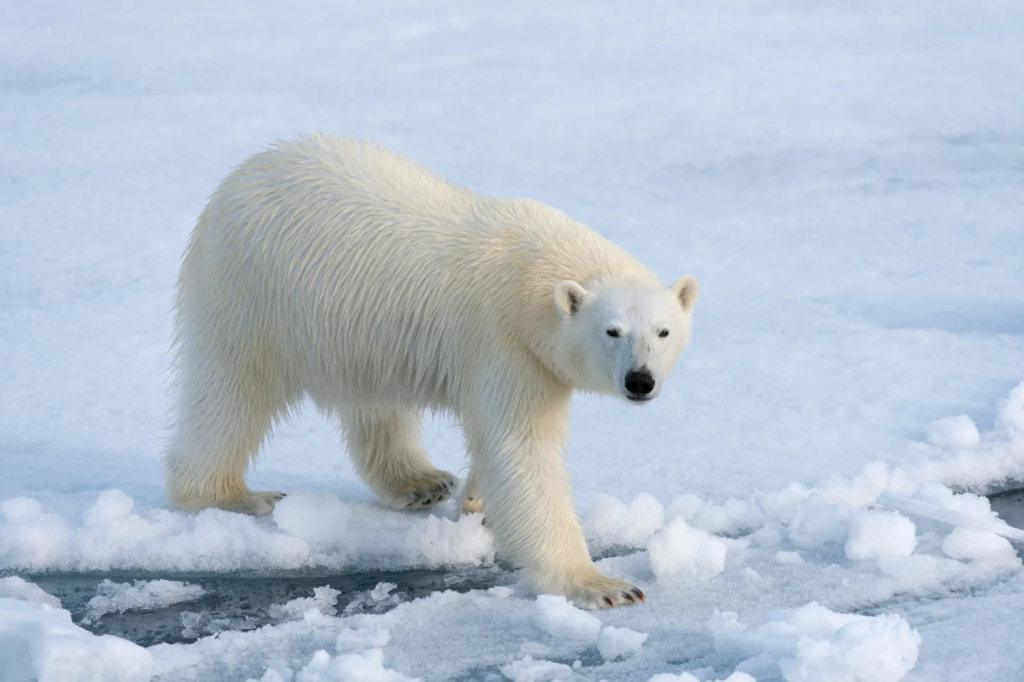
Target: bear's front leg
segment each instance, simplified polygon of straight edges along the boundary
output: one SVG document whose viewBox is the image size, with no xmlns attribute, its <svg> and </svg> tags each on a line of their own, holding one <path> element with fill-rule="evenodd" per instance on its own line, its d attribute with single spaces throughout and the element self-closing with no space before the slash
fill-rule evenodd
<svg viewBox="0 0 1024 682">
<path fill-rule="evenodd" d="M 503 391 L 481 398 L 472 409 L 463 411 L 463 425 L 473 461 L 472 467 L 480 495 L 486 502 L 486 523 L 493 530 L 499 548 L 524 570 L 527 583 L 534 592 L 564 595 L 581 608 L 597 609 L 635 603 L 645 597 L 639 589 L 623 581 L 607 577 L 599 572 L 590 558 L 580 525 L 571 501 L 567 475 L 560 451 L 564 444 L 570 391 L 550 391 L 544 396 L 533 395 L 533 401 L 508 401 L 508 384 Z"/>
</svg>

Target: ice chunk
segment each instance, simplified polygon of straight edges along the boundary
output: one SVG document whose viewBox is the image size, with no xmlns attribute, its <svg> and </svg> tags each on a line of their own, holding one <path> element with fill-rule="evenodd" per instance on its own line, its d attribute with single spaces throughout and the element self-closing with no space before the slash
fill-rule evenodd
<svg viewBox="0 0 1024 682">
<path fill-rule="evenodd" d="M 654 535 L 648 542 L 648 551 L 652 569 L 659 580 L 674 576 L 686 576 L 706 580 L 719 574 L 724 570 L 727 547 L 726 543 L 704 531 L 690 527 L 682 518 L 676 518 Z"/>
<path fill-rule="evenodd" d="M 700 682 L 700 679 L 689 673 L 685 672 L 679 674 L 663 673 L 655 675 L 648 680 L 648 682 Z M 756 678 L 748 674 L 741 672 L 735 672 L 723 680 L 712 680 L 708 682 L 757 682 Z"/>
<path fill-rule="evenodd" d="M 398 671 L 384 667 L 384 653 L 380 648 L 373 648 L 360 653 L 342 654 L 333 658 L 324 650 L 317 651 L 309 663 L 294 677 L 294 682 L 419 682 L 419 678 L 410 678 Z"/>
<path fill-rule="evenodd" d="M 665 523 L 665 513 L 663 505 L 654 497 L 646 493 L 640 493 L 628 507 L 621 501 L 608 495 L 598 494 L 590 502 L 589 511 L 583 524 L 586 535 L 608 545 L 617 545 L 641 546 Z"/>
<path fill-rule="evenodd" d="M 149 682 L 153 665 L 150 652 L 126 640 L 109 635 L 97 636 L 73 624 L 68 611 L 45 604 L 39 604 L 21 600 L 0 598 L 0 680 L 14 682 L 33 680 L 40 682 L 70 682 L 80 680 L 95 682 Z"/>
<path fill-rule="evenodd" d="M 571 667 L 567 665 L 544 660 L 535 660 L 529 656 L 525 656 L 524 658 L 501 667 L 501 673 L 512 682 L 540 682 L 565 679 L 571 677 L 573 672 Z"/>
<path fill-rule="evenodd" d="M 788 533 L 790 541 L 795 547 L 802 549 L 815 549 L 829 543 L 842 543 L 847 541 L 849 509 L 828 503 L 819 495 L 813 495 L 799 509 L 789 526 Z"/>
<path fill-rule="evenodd" d="M 164 608 L 176 603 L 192 601 L 201 597 L 206 591 L 200 586 L 179 581 L 163 580 L 136 580 L 133 585 L 126 583 L 114 583 L 106 578 L 97 587 L 97 595 L 89 600 L 85 622 L 94 622 L 106 614 L 114 612 L 121 613 L 128 611 L 148 611 Z"/>
<path fill-rule="evenodd" d="M 885 556 L 907 556 L 913 553 L 916 543 L 916 526 L 911 520 L 897 513 L 881 511 L 858 510 L 853 516 L 850 528 L 850 535 L 845 547 L 845 553 L 848 559 L 862 561 L 876 559 Z"/>
<path fill-rule="evenodd" d="M 0 578 L 0 598 L 18 599 L 38 604 L 46 604 L 55 608 L 61 608 L 61 603 L 58 598 L 47 593 L 35 584 L 16 576 Z"/>
<path fill-rule="evenodd" d="M 391 641 L 391 634 L 389 630 L 385 629 L 361 628 L 353 629 L 346 627 L 339 634 L 336 639 L 336 649 L 341 652 L 371 648 L 381 648 Z"/>
<path fill-rule="evenodd" d="M 975 424 L 971 418 L 965 415 L 959 415 L 938 420 L 929 424 L 927 428 L 927 440 L 932 444 L 938 447 L 952 450 L 977 446 L 980 442 L 980 434 Z"/>
<path fill-rule="evenodd" d="M 793 552 L 780 550 L 775 553 L 775 562 L 781 565 L 801 565 L 805 563 L 804 558 L 797 552 Z"/>
<path fill-rule="evenodd" d="M 1014 549 L 1008 540 L 992 532 L 958 525 L 942 543 L 942 552 L 953 559 L 1007 563 L 1019 563 L 1019 559 Z"/>
<path fill-rule="evenodd" d="M 782 677 L 789 682 L 898 682 L 913 668 L 917 660 L 920 637 L 900 615 L 884 614 L 873 617 L 833 612 L 814 602 L 798 609 L 783 610 L 770 613 L 759 626 L 752 628 L 739 621 L 736 614 L 715 612 L 708 625 L 718 649 L 749 656 L 739 667 L 745 670 L 757 671 L 759 678 Z M 777 667 L 777 671 L 771 667 L 773 661 Z"/>
<path fill-rule="evenodd" d="M 537 626 L 556 637 L 586 641 L 594 641 L 598 637 L 601 627 L 601 621 L 591 614 L 578 608 L 567 601 L 566 597 L 551 595 L 540 595 L 536 598 L 535 607 L 535 622 Z"/>
<path fill-rule="evenodd" d="M 269 615 L 273 618 L 279 620 L 295 620 L 303 618 L 307 612 L 316 611 L 325 615 L 334 615 L 337 601 L 340 591 L 327 586 L 314 588 L 314 596 L 294 599 L 282 605 L 274 604 L 269 607 Z"/>
<path fill-rule="evenodd" d="M 998 419 L 998 423 L 1010 434 L 1024 435 L 1024 383 L 1023 382 L 1011 391 L 1006 401 L 1001 404 Z"/>
<path fill-rule="evenodd" d="M 644 641 L 648 638 L 648 634 L 634 631 L 628 628 L 619 628 L 608 626 L 603 629 L 598 637 L 597 646 L 602 658 L 607 661 L 613 660 L 623 655 L 640 652 Z"/>
</svg>

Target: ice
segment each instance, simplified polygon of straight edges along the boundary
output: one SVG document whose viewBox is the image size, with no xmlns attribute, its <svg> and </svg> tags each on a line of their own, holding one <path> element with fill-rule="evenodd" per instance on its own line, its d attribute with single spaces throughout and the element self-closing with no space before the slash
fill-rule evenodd
<svg viewBox="0 0 1024 682">
<path fill-rule="evenodd" d="M 702 530 L 692 528 L 681 518 L 676 518 L 655 534 L 648 542 L 648 549 L 652 570 L 659 580 L 680 576 L 693 577 L 699 580 L 707 580 L 719 574 L 724 570 L 727 547 L 726 543 Z"/>
<path fill-rule="evenodd" d="M 952 558 L 961 560 L 982 561 L 1005 563 L 1019 563 L 1020 559 L 1008 540 L 994 533 L 965 526 L 958 526 L 945 539 L 942 544 L 942 552 Z"/>
<path fill-rule="evenodd" d="M 916 526 L 910 519 L 893 512 L 860 510 L 852 516 L 849 538 L 845 547 L 846 558 L 857 561 L 865 561 L 887 556 L 907 556 L 913 553 L 916 543 Z"/>
<path fill-rule="evenodd" d="M 270 605 L 269 614 L 272 618 L 280 620 L 291 620 L 303 618 L 308 612 L 313 611 L 327 615 L 334 615 L 335 607 L 340 591 L 327 586 L 314 588 L 314 596 L 308 597 L 296 598 L 282 605 Z"/>
<path fill-rule="evenodd" d="M 566 679 L 570 678 L 573 673 L 572 668 L 564 664 L 543 660 L 534 660 L 531 656 L 527 656 L 522 659 L 502 667 L 501 672 L 505 677 L 513 682 L 537 682 Z"/>
<path fill-rule="evenodd" d="M 110 635 L 97 636 L 73 624 L 69 611 L 47 604 L 0 597 L 0 682 L 149 682 L 153 664 L 150 652 L 130 642 Z"/>
<path fill-rule="evenodd" d="M 601 629 L 601 622 L 598 618 L 568 602 L 565 597 L 552 595 L 539 595 L 535 602 L 535 621 L 538 627 L 556 637 L 588 641 L 594 641 L 598 636 Z"/>
<path fill-rule="evenodd" d="M 628 628 L 618 628 L 609 626 L 602 629 L 597 641 L 598 650 L 604 660 L 610 661 L 625 655 L 640 653 L 643 644 L 649 636 L 647 633 L 637 632 Z"/>
<path fill-rule="evenodd" d="M 94 622 L 109 613 L 122 613 L 126 611 L 145 611 L 161 609 L 176 603 L 193 601 L 200 598 L 205 592 L 201 586 L 178 581 L 164 580 L 136 580 L 134 584 L 117 583 L 105 578 L 97 587 L 97 595 L 89 600 L 87 607 L 87 622 Z"/>
<path fill-rule="evenodd" d="M 756 671 L 759 678 L 781 676 L 788 682 L 898 682 L 915 666 L 921 637 L 901 616 L 894 614 L 867 616 L 837 613 L 813 602 L 798 609 L 782 610 L 765 615 L 760 624 L 752 628 L 738 620 L 737 614 L 716 612 L 708 624 L 717 647 L 748 657 L 737 667 L 748 672 Z"/>
<path fill-rule="evenodd" d="M 37 604 L 45 604 L 58 609 L 62 606 L 60 600 L 46 592 L 36 585 L 17 576 L 11 576 L 0 579 L 0 598 L 9 599 L 18 599 Z"/>
</svg>

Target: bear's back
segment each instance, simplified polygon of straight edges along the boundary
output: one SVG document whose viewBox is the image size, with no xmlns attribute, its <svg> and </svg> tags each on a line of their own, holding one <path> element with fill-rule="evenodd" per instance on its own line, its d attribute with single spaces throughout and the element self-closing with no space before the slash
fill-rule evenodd
<svg viewBox="0 0 1024 682">
<path fill-rule="evenodd" d="M 317 135 L 278 143 L 241 164 L 218 188 L 200 219 L 187 250 L 179 286 L 179 324 L 188 324 L 189 310 L 224 327 L 217 333 L 243 343 L 252 338 L 264 339 L 267 349 L 290 362 L 301 384 L 322 382 L 325 394 L 337 380 L 364 396 L 374 391 L 395 394 L 413 387 L 428 404 L 445 401 L 440 394 L 454 392 L 468 365 L 485 361 L 518 334 L 531 347 L 559 321 L 553 302 L 554 285 L 561 279 L 589 280 L 603 277 L 657 282 L 644 267 L 602 237 L 551 208 L 534 201 L 488 199 L 451 184 L 413 161 L 368 143 Z"/>
</svg>

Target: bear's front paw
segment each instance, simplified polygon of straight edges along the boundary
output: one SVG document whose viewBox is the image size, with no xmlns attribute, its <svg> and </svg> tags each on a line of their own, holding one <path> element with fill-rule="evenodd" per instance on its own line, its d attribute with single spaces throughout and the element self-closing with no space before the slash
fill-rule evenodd
<svg viewBox="0 0 1024 682">
<path fill-rule="evenodd" d="M 396 493 L 395 508 L 402 510 L 423 510 L 444 502 L 452 495 L 456 487 L 456 480 L 453 474 L 444 471 L 437 470 L 408 481 L 402 485 Z"/>
<path fill-rule="evenodd" d="M 599 573 L 593 577 L 585 579 L 572 586 L 567 590 L 566 595 L 576 606 L 586 609 L 602 609 L 625 605 L 631 605 L 645 600 L 645 596 L 641 590 L 623 581 L 605 576 Z"/>
</svg>

